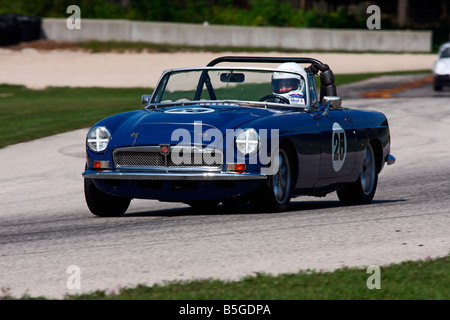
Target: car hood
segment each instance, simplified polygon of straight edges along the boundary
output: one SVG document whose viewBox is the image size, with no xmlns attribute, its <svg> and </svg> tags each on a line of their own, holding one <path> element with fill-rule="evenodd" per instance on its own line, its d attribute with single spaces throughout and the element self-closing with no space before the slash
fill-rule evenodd
<svg viewBox="0 0 450 320">
<path fill-rule="evenodd" d="M 184 144 L 198 144 L 209 145 L 212 141 L 216 141 L 210 137 L 220 135 L 222 137 L 231 130 L 235 130 L 239 128 L 247 128 L 246 123 L 256 119 L 286 112 L 282 110 L 258 108 L 254 107 L 230 106 L 203 106 L 196 105 L 192 106 L 183 106 L 161 107 L 142 111 L 134 115 L 122 124 L 116 143 L 116 147 L 155 145 L 166 144 L 175 145 L 181 142 Z"/>
</svg>

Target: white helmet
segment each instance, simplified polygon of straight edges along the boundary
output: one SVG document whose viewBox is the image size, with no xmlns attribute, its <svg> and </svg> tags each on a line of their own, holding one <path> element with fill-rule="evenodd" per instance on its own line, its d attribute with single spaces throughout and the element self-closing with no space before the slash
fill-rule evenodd
<svg viewBox="0 0 450 320">
<path fill-rule="evenodd" d="M 289 100 L 291 104 L 305 104 L 305 87 L 304 78 L 298 74 L 306 76 L 306 72 L 304 70 L 299 64 L 291 62 L 281 64 L 276 70 L 281 70 L 274 73 L 272 77 L 272 88 L 273 94 L 281 96 Z M 282 71 L 294 72 L 297 74 L 282 72 Z"/>
</svg>

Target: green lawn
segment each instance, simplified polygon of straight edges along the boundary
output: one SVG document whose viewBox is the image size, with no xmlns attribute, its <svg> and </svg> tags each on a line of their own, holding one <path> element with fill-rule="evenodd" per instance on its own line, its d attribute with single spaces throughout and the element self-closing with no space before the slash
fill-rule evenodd
<svg viewBox="0 0 450 320">
<path fill-rule="evenodd" d="M 413 300 L 418 299 L 446 300 L 450 299 L 450 256 L 441 259 L 425 261 L 407 262 L 387 267 L 380 267 L 380 289 L 368 289 L 367 282 L 372 273 L 367 273 L 367 269 L 344 268 L 331 272 L 318 273 L 300 272 L 296 274 L 285 274 L 277 277 L 263 274 L 246 278 L 241 281 L 231 282 L 226 282 L 215 280 L 197 281 L 182 283 L 176 283 L 164 286 L 139 286 L 135 288 L 123 289 L 117 294 L 110 294 L 103 292 L 98 292 L 86 295 L 70 296 L 66 299 L 120 299 L 195 300 L 203 299 L 222 300 L 231 300 L 235 299 L 248 300 L 300 300 L 369 299 L 398 299 Z"/>
<path fill-rule="evenodd" d="M 0 85 L 0 148 L 9 145 L 59 133 L 92 126 L 96 122 L 107 116 L 117 113 L 141 108 L 140 99 L 142 94 L 151 93 L 154 89 L 144 88 L 120 89 L 90 88 L 80 88 L 54 87 L 43 90 L 29 90 L 22 86 Z"/>
<path fill-rule="evenodd" d="M 97 291 L 86 294 L 64 296 L 64 300 L 450 300 L 450 255 L 442 258 L 418 260 L 383 266 L 379 266 L 379 280 L 374 280 L 375 275 L 374 271 L 363 268 L 343 268 L 331 272 L 301 271 L 295 274 L 285 274 L 278 276 L 259 274 L 236 281 L 203 280 L 167 283 L 162 285 L 127 287 L 120 289 L 115 288 L 105 291 Z M 36 297 L 24 296 L 19 299 L 47 299 L 44 297 Z M 379 290 L 376 286 L 369 289 L 368 284 L 372 285 L 379 284 Z M 2 299 L 14 299 L 5 294 Z"/>
</svg>

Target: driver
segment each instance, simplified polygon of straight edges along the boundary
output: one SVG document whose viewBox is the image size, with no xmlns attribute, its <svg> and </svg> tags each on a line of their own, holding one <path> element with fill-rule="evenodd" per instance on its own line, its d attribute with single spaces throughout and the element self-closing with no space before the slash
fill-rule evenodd
<svg viewBox="0 0 450 320">
<path fill-rule="evenodd" d="M 278 71 L 273 73 L 272 80 L 272 90 L 274 95 L 281 96 L 289 100 L 290 104 L 305 105 L 305 84 L 303 79 L 299 74 L 306 76 L 306 72 L 304 70 L 299 64 L 291 62 L 280 64 L 277 69 Z M 282 72 L 284 71 L 294 72 L 298 74 Z"/>
</svg>

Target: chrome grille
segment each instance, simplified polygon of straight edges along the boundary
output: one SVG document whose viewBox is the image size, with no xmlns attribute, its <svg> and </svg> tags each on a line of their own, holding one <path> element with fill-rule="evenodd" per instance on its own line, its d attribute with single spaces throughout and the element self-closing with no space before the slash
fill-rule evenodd
<svg viewBox="0 0 450 320">
<path fill-rule="evenodd" d="M 165 155 L 161 153 L 159 145 L 150 147 L 139 147 L 119 148 L 113 151 L 113 155 L 115 167 L 119 169 L 175 169 L 179 168 L 181 169 L 192 168 L 209 170 L 214 169 L 219 169 L 222 167 L 223 159 L 222 153 L 216 149 L 210 148 L 180 147 L 171 147 L 169 154 Z"/>
<path fill-rule="evenodd" d="M 115 153 L 115 163 L 117 167 L 156 167 L 165 166 L 165 156 L 159 153 L 153 152 L 137 152 L 123 151 L 119 151 Z"/>
</svg>

